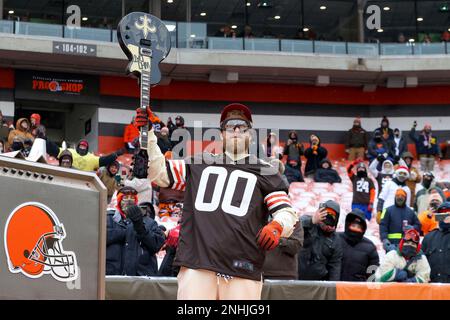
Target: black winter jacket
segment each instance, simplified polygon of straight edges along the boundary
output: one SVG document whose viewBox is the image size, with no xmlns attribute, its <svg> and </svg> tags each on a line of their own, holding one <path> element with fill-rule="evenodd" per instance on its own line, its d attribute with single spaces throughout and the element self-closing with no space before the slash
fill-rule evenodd
<svg viewBox="0 0 450 320">
<path fill-rule="evenodd" d="M 298 256 L 299 270 L 299 280 L 320 280 L 339 281 L 341 276 L 341 268 L 343 252 L 339 237 L 334 232 L 330 235 L 326 235 L 319 226 L 312 223 L 312 216 L 302 216 L 301 220 L 304 230 L 304 240 L 303 249 L 301 249 Z"/>
<path fill-rule="evenodd" d="M 431 270 L 430 277 L 432 282 L 450 283 L 450 231 L 445 232 L 439 229 L 437 229 L 425 235 L 422 245 L 422 250 L 425 254 L 429 263 Z"/>
<path fill-rule="evenodd" d="M 370 275 L 374 273 L 376 269 L 376 267 L 368 268 L 372 266 L 379 266 L 379 258 L 377 250 L 372 241 L 364 237 L 360 241 L 356 242 L 352 241 L 345 233 L 337 233 L 340 237 L 343 248 L 343 255 L 341 277 L 341 281 L 367 281 Z"/>
<path fill-rule="evenodd" d="M 121 218 L 117 223 L 113 217 L 120 217 L 119 211 L 108 211 L 107 216 L 107 237 L 106 260 L 106 275 L 113 275 L 144 276 L 152 276 L 157 275 L 158 271 L 157 260 L 155 255 L 160 249 L 165 241 L 165 237 L 163 232 L 154 220 L 146 216 L 144 218 L 144 222 L 146 233 L 142 234 L 137 234 L 133 227 L 133 223 L 128 219 Z"/>
<path fill-rule="evenodd" d="M 341 183 L 342 181 L 337 171 L 333 169 L 331 163 L 328 159 L 324 159 L 320 164 L 320 168 L 317 169 L 314 176 L 314 180 L 315 182 L 319 182 L 330 183 L 330 184 L 335 183 Z M 326 161 L 329 165 L 329 168 L 327 169 L 322 168 L 322 164 Z"/>
<path fill-rule="evenodd" d="M 324 160 L 327 156 L 328 152 L 323 146 L 322 148 L 319 142 L 318 146 L 317 151 L 316 149 L 317 154 L 314 154 L 314 150 L 313 150 L 312 146 L 311 146 L 305 150 L 304 155 L 307 160 L 305 167 L 305 176 L 312 174 L 314 174 L 317 169 L 320 168 L 320 164 L 322 160 Z"/>
</svg>

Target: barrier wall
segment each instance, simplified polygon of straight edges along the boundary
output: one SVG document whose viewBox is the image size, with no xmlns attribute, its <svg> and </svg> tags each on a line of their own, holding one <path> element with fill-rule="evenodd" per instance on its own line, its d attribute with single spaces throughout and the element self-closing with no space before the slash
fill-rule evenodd
<svg viewBox="0 0 450 320">
<path fill-rule="evenodd" d="M 372 282 L 364 283 L 318 281 L 298 281 L 266 280 L 263 285 L 262 296 L 262 300 L 404 300 L 450 300 L 450 284 L 414 284 L 392 283 L 376 283 Z M 136 277 L 106 276 L 106 299 L 111 300 L 169 300 L 176 299 L 177 289 L 177 282 L 176 278 Z"/>
</svg>

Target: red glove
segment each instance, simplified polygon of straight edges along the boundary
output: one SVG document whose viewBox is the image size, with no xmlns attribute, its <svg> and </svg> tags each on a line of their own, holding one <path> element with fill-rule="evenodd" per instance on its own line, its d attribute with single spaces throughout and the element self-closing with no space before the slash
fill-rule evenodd
<svg viewBox="0 0 450 320">
<path fill-rule="evenodd" d="M 261 229 L 258 233 L 256 238 L 257 242 L 257 243 L 262 249 L 267 250 L 271 250 L 275 248 L 278 244 L 280 239 L 283 228 L 282 227 L 278 222 L 274 221 L 272 221 Z"/>
<path fill-rule="evenodd" d="M 136 109 L 136 114 L 134 124 L 137 128 L 139 128 L 148 124 L 150 125 L 151 125 L 151 123 L 149 124 L 149 119 L 153 114 L 149 106 L 145 111 L 143 108 L 140 108 Z"/>
<path fill-rule="evenodd" d="M 165 246 L 169 247 L 173 247 L 176 248 L 178 244 L 180 229 L 181 225 L 179 224 L 174 228 L 170 230 L 169 229 L 168 235 L 166 239 Z"/>
</svg>

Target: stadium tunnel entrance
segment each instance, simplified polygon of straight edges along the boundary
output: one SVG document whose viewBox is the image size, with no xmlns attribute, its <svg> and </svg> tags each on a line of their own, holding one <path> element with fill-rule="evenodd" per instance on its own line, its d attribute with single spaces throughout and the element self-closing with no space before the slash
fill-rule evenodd
<svg viewBox="0 0 450 320">
<path fill-rule="evenodd" d="M 60 145 L 65 141 L 68 147 L 74 147 L 80 139 L 84 139 L 88 140 L 90 146 L 90 150 L 94 151 L 98 150 L 98 105 L 66 103 L 50 101 L 16 100 L 15 105 L 14 123 L 21 118 L 25 118 L 30 119 L 31 115 L 36 113 L 41 116 L 41 124 L 45 126 L 48 138 Z"/>
</svg>

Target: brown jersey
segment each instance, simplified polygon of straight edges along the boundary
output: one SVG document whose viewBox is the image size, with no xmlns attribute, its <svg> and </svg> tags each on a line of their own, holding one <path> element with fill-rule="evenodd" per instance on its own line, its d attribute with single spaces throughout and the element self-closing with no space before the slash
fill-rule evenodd
<svg viewBox="0 0 450 320">
<path fill-rule="evenodd" d="M 277 170 L 272 170 L 270 175 L 265 174 L 270 165 L 251 156 L 246 158 L 244 162 L 236 163 L 223 154 L 219 155 L 205 153 L 186 160 L 167 160 L 167 167 L 171 188 L 185 190 L 184 207 L 181 222 L 180 238 L 174 265 L 197 269 L 204 269 L 228 275 L 255 280 L 261 280 L 261 271 L 265 257 L 265 252 L 257 246 L 256 239 L 257 233 L 268 221 L 269 215 L 283 208 L 291 207 L 286 187 Z"/>
<path fill-rule="evenodd" d="M 353 199 L 352 203 L 355 204 L 361 204 L 368 205 L 371 201 L 371 189 L 374 189 L 374 184 L 372 180 L 368 177 L 358 177 L 357 175 L 353 175 L 350 179 L 351 179 L 353 186 Z"/>
</svg>

